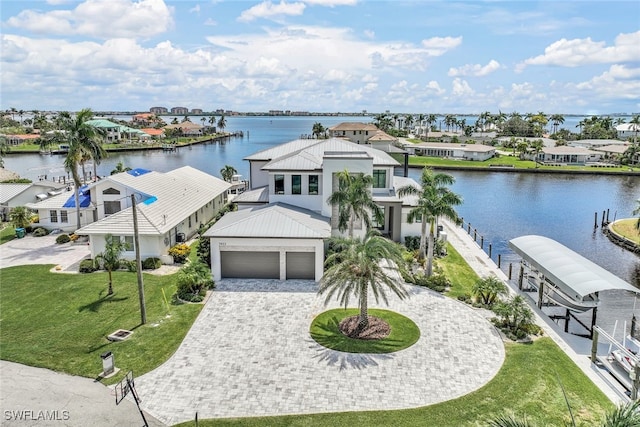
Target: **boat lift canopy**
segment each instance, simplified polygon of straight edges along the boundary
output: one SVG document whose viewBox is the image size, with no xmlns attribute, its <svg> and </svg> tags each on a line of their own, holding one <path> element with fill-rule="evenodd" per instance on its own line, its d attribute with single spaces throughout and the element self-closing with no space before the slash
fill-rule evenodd
<svg viewBox="0 0 640 427">
<path fill-rule="evenodd" d="M 639 293 L 640 290 L 601 267 L 559 243 L 549 238 L 536 235 L 527 235 L 510 240 L 509 245 L 513 251 L 522 257 L 523 261 L 540 274 L 544 276 L 538 287 L 538 308 L 542 308 L 543 297 L 546 280 L 561 292 L 555 292 L 550 298 L 558 304 L 567 308 L 565 316 L 551 316 L 553 320 L 565 319 L 565 332 L 568 332 L 569 319 L 573 318 L 590 332 L 587 337 L 592 338 L 597 315 L 597 296 L 600 291 L 619 289 Z M 587 326 L 571 313 L 570 310 L 583 311 L 592 309 L 591 327 Z M 522 270 L 521 268 L 520 289 L 522 285 Z"/>
<path fill-rule="evenodd" d="M 535 235 L 527 235 L 510 240 L 509 246 L 528 263 L 542 273 L 565 293 L 579 301 L 591 294 L 607 290 L 619 289 L 639 293 L 640 289 L 637 288 L 596 264 L 554 240 L 546 237 Z"/>
</svg>

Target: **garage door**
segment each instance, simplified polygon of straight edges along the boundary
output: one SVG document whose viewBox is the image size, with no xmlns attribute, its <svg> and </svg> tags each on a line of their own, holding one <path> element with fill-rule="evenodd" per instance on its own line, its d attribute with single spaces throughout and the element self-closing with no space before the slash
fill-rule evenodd
<svg viewBox="0 0 640 427">
<path fill-rule="evenodd" d="M 286 252 L 286 279 L 308 279 L 315 280 L 315 252 Z"/>
<path fill-rule="evenodd" d="M 221 251 L 221 276 L 224 278 L 260 278 L 279 279 L 279 252 L 245 252 Z"/>
</svg>

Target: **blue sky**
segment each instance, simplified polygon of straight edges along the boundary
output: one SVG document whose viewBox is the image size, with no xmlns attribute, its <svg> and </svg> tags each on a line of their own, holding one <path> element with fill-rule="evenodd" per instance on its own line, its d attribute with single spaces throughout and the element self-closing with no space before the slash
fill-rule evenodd
<svg viewBox="0 0 640 427">
<path fill-rule="evenodd" d="M 2 52 L 0 63 L 0 109 L 77 110 L 87 106 L 95 110 L 144 111 L 153 106 L 252 111 L 281 110 L 331 112 L 370 112 L 423 113 L 537 112 L 571 114 L 640 113 L 640 1 L 474 1 L 470 2 L 319 0 L 266 1 L 84 0 L 1 1 L 0 10 Z"/>
</svg>

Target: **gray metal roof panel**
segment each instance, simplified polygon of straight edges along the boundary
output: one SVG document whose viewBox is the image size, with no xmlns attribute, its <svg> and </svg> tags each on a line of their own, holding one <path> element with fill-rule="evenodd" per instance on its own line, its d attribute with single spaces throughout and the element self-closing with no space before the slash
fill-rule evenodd
<svg viewBox="0 0 640 427">
<path fill-rule="evenodd" d="M 533 235 L 527 235 L 510 240 L 509 245 L 515 252 L 545 275 L 551 281 L 571 296 L 578 295 L 583 298 L 596 292 L 614 289 L 618 289 L 636 292 L 640 292 L 640 290 L 596 264 L 554 240 L 543 236 Z"/>
</svg>

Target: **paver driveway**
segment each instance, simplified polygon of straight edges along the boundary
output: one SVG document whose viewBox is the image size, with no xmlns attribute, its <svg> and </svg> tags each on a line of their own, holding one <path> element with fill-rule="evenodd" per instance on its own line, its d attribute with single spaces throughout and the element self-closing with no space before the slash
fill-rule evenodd
<svg viewBox="0 0 640 427">
<path fill-rule="evenodd" d="M 168 424 L 192 420 L 198 411 L 199 418 L 233 417 L 406 408 L 428 405 L 461 396 L 481 387 L 497 373 L 505 357 L 503 343 L 492 325 L 477 312 L 463 304 L 422 288 L 411 287 L 412 298 L 402 301 L 390 296 L 390 308 L 411 318 L 421 328 L 421 339 L 412 347 L 396 353 L 380 355 L 342 353 L 324 348 L 310 338 L 309 325 L 314 317 L 325 310 L 323 298 L 317 297 L 315 282 L 246 281 L 221 281 L 176 353 L 161 367 L 135 380 L 145 410 Z"/>
</svg>

